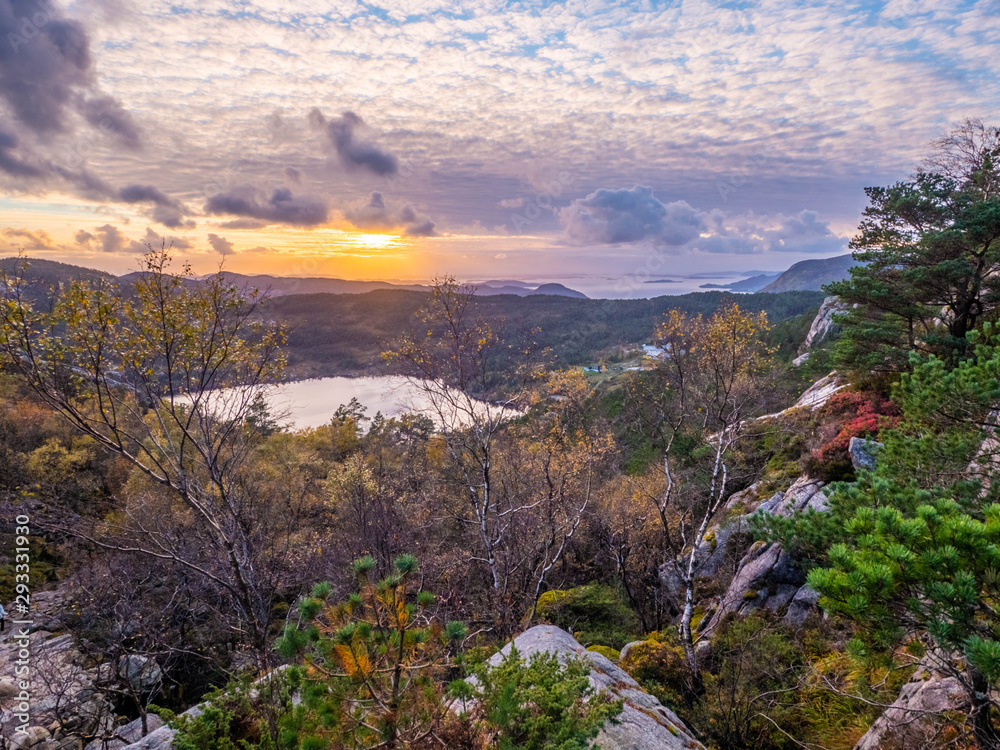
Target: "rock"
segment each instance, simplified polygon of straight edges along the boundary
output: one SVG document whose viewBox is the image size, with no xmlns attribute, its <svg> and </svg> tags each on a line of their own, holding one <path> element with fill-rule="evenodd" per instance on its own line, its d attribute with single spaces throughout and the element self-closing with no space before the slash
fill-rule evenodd
<svg viewBox="0 0 1000 750">
<path fill-rule="evenodd" d="M 568 633 L 554 626 L 540 625 L 527 630 L 513 641 L 522 658 L 529 658 L 531 654 L 538 652 L 554 653 L 562 664 L 572 657 L 583 657 L 591 662 L 590 683 L 597 690 L 605 690 L 624 701 L 624 707 L 616 725 L 607 724 L 594 742 L 604 750 L 704 750 L 703 746 L 693 738 L 681 720 L 654 697 L 644 692 L 633 678 L 601 654 L 587 651 Z M 498 664 L 511 648 L 509 643 L 502 651 L 491 659 L 491 664 Z M 137 746 L 128 750 L 162 750 L 159 748 L 142 748 Z"/>
<path fill-rule="evenodd" d="M 810 358 L 811 352 L 807 351 L 792 360 L 792 366 L 798 367 L 805 363 Z"/>
<path fill-rule="evenodd" d="M 837 296 L 830 296 L 825 298 L 821 306 L 799 351 L 805 352 L 825 338 L 831 331 L 835 325 L 833 318 L 834 315 L 846 309 Z"/>
<path fill-rule="evenodd" d="M 812 384 L 800 397 L 791 409 L 797 409 L 808 408 L 814 411 L 824 405 L 832 395 L 846 387 L 847 383 L 841 380 L 838 374 L 834 371 Z"/>
<path fill-rule="evenodd" d="M 786 624 L 796 627 L 801 627 L 811 614 L 816 611 L 817 605 L 820 597 L 818 592 L 804 584 L 796 593 L 789 604 L 784 620 Z"/>
<path fill-rule="evenodd" d="M 10 677 L 0 678 L 0 700 L 12 697 L 17 695 L 19 691 L 14 679 Z"/>
<path fill-rule="evenodd" d="M 856 437 L 852 437 L 849 442 L 848 451 L 855 471 L 866 470 L 874 470 L 879 450 L 883 447 L 883 443 Z"/>
<path fill-rule="evenodd" d="M 803 573 L 779 545 L 756 542 L 747 551 L 739 563 L 737 570 L 726 591 L 709 617 L 703 618 L 699 630 L 709 632 L 717 626 L 725 616 L 731 612 L 746 614 L 762 607 L 776 613 L 792 603 L 801 590 L 805 581 Z M 776 493 L 757 507 L 753 514 L 767 514 L 785 517 L 807 509 L 824 510 L 828 500 L 822 491 L 823 483 L 803 475 L 785 491 Z M 810 606 L 804 600 L 798 603 L 808 611 Z"/>
<path fill-rule="evenodd" d="M 106 740 L 102 739 L 91 741 L 84 750 L 119 750 L 138 742 L 143 738 L 142 718 L 140 717 L 116 729 L 113 733 L 112 737 Z M 154 714 L 147 714 L 147 736 L 151 735 L 165 725 L 161 718 Z"/>
<path fill-rule="evenodd" d="M 118 675 L 125 680 L 136 690 L 140 692 L 149 692 L 156 688 L 162 680 L 163 675 L 162 670 L 154 659 L 135 654 L 130 654 L 121 661 L 117 668 Z"/>
<path fill-rule="evenodd" d="M 50 733 L 45 727 L 39 726 L 29 726 L 26 732 L 16 732 L 13 737 L 11 744 L 12 750 L 19 750 L 34 747 L 41 744 L 50 738 Z"/>
<path fill-rule="evenodd" d="M 854 750 L 890 750 L 925 747 L 937 731 L 936 722 L 944 711 L 960 711 L 968 708 L 967 695 L 961 684 L 955 677 L 943 675 L 929 668 L 922 666 L 902 689 L 899 696 L 872 725 L 855 746 Z"/>
<path fill-rule="evenodd" d="M 624 661 L 627 657 L 631 649 L 637 646 L 641 645 L 647 641 L 639 640 L 625 644 L 619 653 L 619 662 Z"/>
</svg>

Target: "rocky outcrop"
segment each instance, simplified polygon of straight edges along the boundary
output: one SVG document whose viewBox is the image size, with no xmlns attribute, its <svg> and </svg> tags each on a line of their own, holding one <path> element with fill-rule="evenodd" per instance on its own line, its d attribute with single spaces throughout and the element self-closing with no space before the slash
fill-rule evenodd
<svg viewBox="0 0 1000 750">
<path fill-rule="evenodd" d="M 642 690 L 637 682 L 622 669 L 600 654 L 588 651 L 567 632 L 551 625 L 540 625 L 527 630 L 512 642 L 522 657 L 527 658 L 537 652 L 553 653 L 562 664 L 571 658 L 583 658 L 590 662 L 590 683 L 596 690 L 605 691 L 624 701 L 624 708 L 618 719 L 618 724 L 607 724 L 594 742 L 604 750 L 704 750 L 703 746 L 693 738 L 681 720 L 658 700 Z M 511 649 L 510 643 L 490 661 L 497 665 Z"/>
<path fill-rule="evenodd" d="M 819 594 L 806 587 L 803 573 L 779 545 L 756 542 L 743 552 L 725 591 L 710 607 L 699 628 L 703 632 L 711 632 L 728 613 L 746 614 L 762 607 L 776 613 L 786 609 L 785 621 L 799 627 L 815 609 Z M 727 559 L 733 559 L 734 550 L 729 548 L 735 533 L 749 530 L 749 516 L 762 513 L 786 517 L 798 511 L 825 509 L 827 501 L 822 482 L 803 475 L 785 491 L 781 491 L 762 501 L 756 498 L 756 488 L 752 487 L 733 496 L 727 506 L 728 515 L 742 507 L 743 513 L 713 529 L 707 541 L 699 548 L 697 574 L 700 578 L 714 578 L 724 572 Z M 661 570 L 661 582 L 670 591 L 680 586 L 678 574 L 668 563 Z"/>
<path fill-rule="evenodd" d="M 852 465 L 855 471 L 866 470 L 874 470 L 876 462 L 878 451 L 883 447 L 883 443 L 856 437 L 852 437 L 849 442 L 848 450 Z"/>
<path fill-rule="evenodd" d="M 31 672 L 30 709 L 27 731 L 15 731 L 24 721 L 18 718 L 20 699 L 19 681 L 15 676 L 15 668 L 23 642 L 20 638 L 15 639 L 15 627 L 11 621 L 0 639 L 0 700 L 0 732 L 10 748 L 32 748 L 36 750 L 59 750 L 80 747 L 81 739 L 110 731 L 115 723 L 114 709 L 100 691 L 97 670 L 90 669 L 72 636 L 62 632 L 61 614 L 69 610 L 67 591 L 36 591 L 32 597 L 32 625 L 26 627 Z"/>
<path fill-rule="evenodd" d="M 873 724 L 855 746 L 854 750 L 903 750 L 909 748 L 927 747 L 929 742 L 936 734 L 942 713 L 949 711 L 962 711 L 968 708 L 966 691 L 955 677 L 942 674 L 929 667 L 921 666 L 902 690 L 898 698 Z"/>
<path fill-rule="evenodd" d="M 823 302 L 816 316 L 813 321 L 805 339 L 799 350 L 800 353 L 804 353 L 827 337 L 836 324 L 832 316 L 846 309 L 837 296 L 828 296 Z"/>
</svg>

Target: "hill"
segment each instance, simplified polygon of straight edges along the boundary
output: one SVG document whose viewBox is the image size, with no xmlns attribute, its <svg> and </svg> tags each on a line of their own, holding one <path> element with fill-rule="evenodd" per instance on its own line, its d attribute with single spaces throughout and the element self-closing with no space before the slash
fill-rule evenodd
<svg viewBox="0 0 1000 750">
<path fill-rule="evenodd" d="M 849 274 L 849 269 L 858 264 L 850 254 L 823 259 L 811 259 L 796 263 L 770 283 L 762 288 L 761 292 L 772 293 L 794 291 L 820 291 L 824 285 L 847 278 Z"/>
<path fill-rule="evenodd" d="M 821 292 L 792 292 L 780 294 L 735 294 L 717 291 L 631 300 L 601 300 L 540 295 L 514 297 L 505 295 L 477 297 L 475 303 L 485 317 L 503 326 L 509 339 L 516 344 L 534 343 L 548 349 L 556 365 L 579 365 L 594 361 L 601 353 L 635 347 L 651 341 L 655 327 L 669 310 L 678 309 L 690 314 L 710 314 L 726 301 L 734 301 L 746 310 L 766 312 L 773 324 L 816 309 L 824 298 Z M 369 373 L 385 367 L 379 355 L 386 343 L 414 325 L 413 313 L 428 299 L 425 293 L 400 290 L 377 290 L 366 294 L 344 295 L 317 294 L 276 297 L 268 303 L 269 313 L 290 326 L 287 348 L 292 375 L 297 378 Z"/>
<path fill-rule="evenodd" d="M 774 273 L 770 274 L 763 274 L 757 275 L 734 282 L 723 284 L 710 283 L 701 285 L 700 288 L 705 289 L 724 289 L 736 292 L 746 292 L 751 293 L 759 291 L 774 281 L 779 274 Z"/>
</svg>

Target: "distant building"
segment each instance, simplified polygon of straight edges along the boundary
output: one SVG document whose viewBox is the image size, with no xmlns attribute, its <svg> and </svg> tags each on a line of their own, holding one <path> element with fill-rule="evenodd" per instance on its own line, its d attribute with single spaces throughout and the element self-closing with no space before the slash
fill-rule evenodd
<svg viewBox="0 0 1000 750">
<path fill-rule="evenodd" d="M 649 344 L 648 344 L 642 346 L 645 356 L 656 359 L 662 359 L 668 357 L 668 353 L 664 348 Z"/>
</svg>

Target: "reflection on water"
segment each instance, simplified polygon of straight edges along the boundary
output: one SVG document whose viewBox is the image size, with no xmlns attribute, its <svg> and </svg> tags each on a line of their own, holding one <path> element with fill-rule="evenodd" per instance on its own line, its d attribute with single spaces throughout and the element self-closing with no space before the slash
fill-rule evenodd
<svg viewBox="0 0 1000 750">
<path fill-rule="evenodd" d="M 329 422 L 337 408 L 355 398 L 367 408 L 366 416 L 373 417 L 379 410 L 387 417 L 398 416 L 408 411 L 420 410 L 427 407 L 426 399 L 410 385 L 405 378 L 399 376 L 356 377 L 335 377 L 298 381 L 277 386 L 268 391 L 268 401 L 275 413 L 281 415 L 280 421 L 295 429 L 318 427 Z"/>
<path fill-rule="evenodd" d="M 294 429 L 318 427 L 329 422 L 337 408 L 355 398 L 367 408 L 366 416 L 373 417 L 378 411 L 387 417 L 396 417 L 407 412 L 427 413 L 430 405 L 426 396 L 402 376 L 353 377 L 333 377 L 293 382 L 274 387 L 268 394 L 268 400 L 274 412 L 281 415 L 280 421 Z"/>
</svg>

